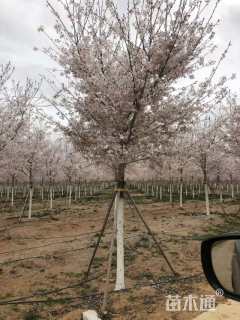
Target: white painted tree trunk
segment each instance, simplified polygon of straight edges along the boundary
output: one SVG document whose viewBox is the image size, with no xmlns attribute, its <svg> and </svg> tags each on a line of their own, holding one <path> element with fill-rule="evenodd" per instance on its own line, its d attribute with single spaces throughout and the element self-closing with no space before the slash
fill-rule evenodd
<svg viewBox="0 0 240 320">
<path fill-rule="evenodd" d="M 172 190 L 173 192 L 172 188 L 172 184 L 170 184 L 169 187 L 169 200 L 172 205 L 173 201 L 173 195 Z"/>
<path fill-rule="evenodd" d="M 68 203 L 69 209 L 71 207 L 72 197 L 72 187 L 70 184 L 69 189 L 69 196 Z"/>
<path fill-rule="evenodd" d="M 76 203 L 77 200 L 77 187 L 75 184 L 74 189 L 74 199 Z"/>
<path fill-rule="evenodd" d="M 79 184 L 78 191 L 78 199 L 82 198 L 81 197 L 81 188 Z"/>
<path fill-rule="evenodd" d="M 195 199 L 195 188 L 193 184 L 192 189 L 192 198 Z"/>
<path fill-rule="evenodd" d="M 41 198 L 43 202 L 44 199 L 44 187 L 42 185 L 41 190 Z"/>
<path fill-rule="evenodd" d="M 33 192 L 33 188 L 30 188 L 29 193 L 29 205 L 28 218 L 31 219 L 32 215 L 32 204 Z"/>
<path fill-rule="evenodd" d="M 180 195 L 179 194 L 180 197 L 180 208 L 184 207 L 183 206 L 183 185 L 184 184 L 180 183 L 180 191 L 179 189 Z"/>
<path fill-rule="evenodd" d="M 53 190 L 51 186 L 50 189 L 50 209 L 53 209 Z"/>
<path fill-rule="evenodd" d="M 206 212 L 207 215 L 210 215 L 210 211 L 209 198 L 209 193 L 208 184 L 206 183 L 204 184 L 205 196 Z"/>
<path fill-rule="evenodd" d="M 117 251 L 117 264 L 116 281 L 115 290 L 120 290 L 125 289 L 124 267 L 124 200 L 121 196 L 120 192 L 118 192 L 116 196 L 115 203 L 114 214 L 116 221 L 116 229 Z"/>
<path fill-rule="evenodd" d="M 235 196 L 234 191 L 234 186 L 235 185 L 231 184 L 231 196 L 233 200 Z"/>
<path fill-rule="evenodd" d="M 11 192 L 11 205 L 13 208 L 14 204 L 14 187 L 12 187 Z"/>
<path fill-rule="evenodd" d="M 220 201 L 222 204 L 223 200 L 223 189 L 221 185 L 220 187 Z"/>
<path fill-rule="evenodd" d="M 161 202 L 163 198 L 162 186 L 160 186 L 160 195 L 159 195 Z"/>
</svg>

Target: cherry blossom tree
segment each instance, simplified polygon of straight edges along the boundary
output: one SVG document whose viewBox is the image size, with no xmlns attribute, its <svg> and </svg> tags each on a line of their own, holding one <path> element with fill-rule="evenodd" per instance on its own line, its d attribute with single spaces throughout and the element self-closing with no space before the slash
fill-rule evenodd
<svg viewBox="0 0 240 320">
<path fill-rule="evenodd" d="M 211 20 L 219 0 L 207 19 L 201 19 L 210 7 L 208 1 L 184 1 L 179 3 L 166 1 L 128 1 L 127 11 L 121 14 L 115 2 L 110 0 L 101 2 L 91 1 L 84 3 L 80 1 L 60 1 L 67 15 L 62 17 L 49 0 L 47 3 L 56 20 L 55 28 L 57 33 L 56 39 L 51 38 L 53 46 L 44 51 L 60 64 L 69 80 L 69 87 L 63 86 L 52 101 L 56 108 L 64 107 L 64 111 L 58 111 L 68 123 L 61 128 L 71 139 L 76 147 L 96 161 L 109 162 L 115 171 L 117 181 L 123 179 L 126 166 L 130 163 L 147 158 L 156 145 L 166 143 L 171 135 L 184 129 L 200 108 L 195 103 L 213 92 L 213 88 L 207 90 L 210 78 L 197 84 L 193 81 L 177 89 L 178 80 L 185 77 L 192 79 L 195 72 L 212 63 L 206 60 L 207 54 L 215 48 L 213 41 L 215 23 Z"/>
<path fill-rule="evenodd" d="M 189 134 L 181 135 L 180 135 L 175 139 L 173 144 L 168 147 L 172 149 L 169 151 L 173 158 L 174 165 L 176 166 L 179 173 L 179 178 L 180 182 L 179 187 L 179 204 L 181 209 L 183 206 L 183 179 L 184 169 L 185 169 L 187 165 L 189 165 L 192 159 L 192 156 L 193 142 L 191 134 L 187 133 Z"/>
<path fill-rule="evenodd" d="M 235 97 L 230 97 L 228 101 L 229 101 L 230 106 L 228 114 L 228 120 L 225 127 L 224 133 L 225 133 L 226 150 L 229 154 L 230 153 L 238 158 L 240 157 L 240 106 L 237 102 Z"/>
<path fill-rule="evenodd" d="M 23 173 L 27 178 L 29 187 L 29 194 L 28 192 L 29 201 L 28 218 L 31 219 L 32 215 L 32 204 L 34 189 L 34 184 L 36 180 L 37 173 L 42 165 L 41 158 L 42 160 L 42 151 L 44 147 L 44 143 L 45 137 L 44 131 L 42 129 L 35 126 L 31 126 L 26 129 L 25 135 L 22 135 L 20 144 L 22 149 L 23 159 L 23 164 L 21 169 Z"/>
<path fill-rule="evenodd" d="M 14 196 L 15 186 L 18 179 L 23 181 L 23 176 L 21 170 L 23 162 L 23 154 L 21 144 L 19 144 L 19 139 L 18 135 L 15 139 L 8 143 L 4 150 L 5 151 L 0 154 L 0 173 L 4 174 L 3 178 L 4 176 L 5 181 L 10 180 L 10 184 L 6 187 L 8 187 L 8 194 L 7 199 L 9 196 L 11 191 L 11 205 L 13 208 L 14 204 Z"/>
<path fill-rule="evenodd" d="M 82 170 L 85 165 L 87 167 L 86 161 L 82 158 L 80 153 L 74 151 L 73 147 L 67 143 L 66 142 L 65 149 L 64 157 L 62 160 L 62 169 L 67 181 L 68 195 L 68 205 L 70 208 L 72 201 L 73 185 L 76 181 L 77 179 L 79 182 L 82 173 L 84 172 Z M 75 186 L 75 195 L 76 193 L 76 184 Z"/>
<path fill-rule="evenodd" d="M 192 156 L 196 163 L 201 169 L 203 177 L 204 190 L 205 196 L 206 210 L 206 214 L 210 216 L 209 191 L 209 178 L 208 176 L 210 164 L 212 163 L 214 157 L 218 152 L 222 141 L 221 130 L 225 121 L 225 116 L 218 111 L 218 115 L 212 117 L 208 114 L 204 120 L 203 120 L 194 128 L 193 137 L 193 143 Z M 216 159 L 213 161 L 216 162 Z"/>
<path fill-rule="evenodd" d="M 53 207 L 53 197 L 54 197 L 53 193 L 54 193 L 53 189 L 55 181 L 56 178 L 60 170 L 60 164 L 62 157 L 61 153 L 60 152 L 62 151 L 61 144 L 57 141 L 53 141 L 49 139 L 46 139 L 45 143 L 45 147 L 43 151 L 42 152 L 42 161 L 44 165 L 44 169 L 43 171 L 45 174 L 49 184 L 49 191 L 50 209 L 54 208 Z M 43 196 L 43 188 L 42 190 L 42 198 Z"/>
<path fill-rule="evenodd" d="M 222 78 L 220 82 L 213 84 L 212 79 L 219 64 L 225 56 L 226 50 L 216 63 L 209 58 L 215 48 L 213 40 L 215 27 L 217 23 L 212 19 L 220 0 L 216 1 L 213 7 L 211 1 L 187 0 L 179 1 L 157 0 L 128 0 L 123 11 L 114 0 L 85 1 L 75 0 L 59 0 L 60 10 L 51 1 L 47 1 L 48 6 L 56 20 L 55 29 L 57 35 L 52 37 L 42 26 L 38 30 L 46 33 L 52 45 L 43 51 L 62 67 L 66 81 L 49 102 L 57 109 L 62 121 L 58 125 L 69 138 L 73 144 L 87 159 L 108 164 L 113 170 L 118 188 L 123 188 L 125 183 L 125 171 L 129 164 L 156 156 L 174 135 L 185 130 L 202 109 L 208 106 L 208 102 L 221 99 L 225 92 L 224 84 L 226 79 Z M 116 289 L 124 289 L 123 209 L 124 205 L 122 193 L 118 191 L 116 200 L 117 238 L 117 274 Z M 194 81 L 194 75 L 204 68 L 209 68 L 209 76 L 201 81 Z"/>
<path fill-rule="evenodd" d="M 226 155 L 224 166 L 225 164 L 225 169 L 224 171 L 226 178 L 227 181 L 229 181 L 231 190 L 231 198 L 234 199 L 235 197 L 235 189 L 234 185 L 236 182 L 236 178 L 239 166 L 239 159 L 230 155 L 230 156 L 228 155 L 227 157 Z"/>
<path fill-rule="evenodd" d="M 8 144 L 8 143 L 15 139 L 24 123 L 27 113 L 34 100 L 35 100 L 40 87 L 40 83 L 37 83 L 29 79 L 27 79 L 24 85 L 19 82 L 13 81 L 15 80 L 10 81 L 12 77 L 14 69 L 9 62 L 8 64 L 4 65 L 0 65 L 0 153 Z"/>
</svg>

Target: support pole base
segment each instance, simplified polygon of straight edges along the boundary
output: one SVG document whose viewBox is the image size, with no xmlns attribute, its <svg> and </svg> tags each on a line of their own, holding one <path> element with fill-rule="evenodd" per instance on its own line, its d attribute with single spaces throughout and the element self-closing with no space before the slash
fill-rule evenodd
<svg viewBox="0 0 240 320">
<path fill-rule="evenodd" d="M 97 312 L 93 310 L 88 310 L 84 312 L 83 312 L 82 316 L 82 320 L 101 320 L 98 316 Z"/>
</svg>

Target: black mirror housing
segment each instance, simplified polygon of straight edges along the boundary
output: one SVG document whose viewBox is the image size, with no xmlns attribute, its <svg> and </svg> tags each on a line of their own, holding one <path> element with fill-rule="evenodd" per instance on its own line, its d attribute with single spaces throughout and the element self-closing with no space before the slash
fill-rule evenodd
<svg viewBox="0 0 240 320">
<path fill-rule="evenodd" d="M 201 260 L 204 273 L 210 285 L 216 290 L 221 289 L 225 297 L 238 301 L 240 301 L 240 233 L 236 234 L 228 234 L 220 236 L 213 237 L 202 242 L 201 249 Z"/>
</svg>

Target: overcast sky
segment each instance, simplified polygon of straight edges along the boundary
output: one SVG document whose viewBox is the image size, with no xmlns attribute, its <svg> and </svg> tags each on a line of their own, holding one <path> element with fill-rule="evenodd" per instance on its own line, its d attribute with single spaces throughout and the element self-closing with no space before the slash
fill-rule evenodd
<svg viewBox="0 0 240 320">
<path fill-rule="evenodd" d="M 0 0 L 1 5 L 0 10 L 0 64 L 10 60 L 16 68 L 16 77 L 22 80 L 28 76 L 36 78 L 38 74 L 42 74 L 46 73 L 48 69 L 54 66 L 51 60 L 40 52 L 33 51 L 33 47 L 42 47 L 47 44 L 47 40 L 44 35 L 38 32 L 37 28 L 41 25 L 49 27 L 53 26 L 54 22 L 45 5 L 45 0 Z M 232 73 L 237 73 L 237 79 L 231 86 L 234 91 L 239 91 L 240 75 L 240 0 L 222 0 L 218 10 L 217 15 L 221 20 L 221 24 L 217 31 L 217 44 L 222 51 L 225 49 L 230 39 L 233 43 L 229 53 L 219 73 L 229 75 Z"/>
</svg>

